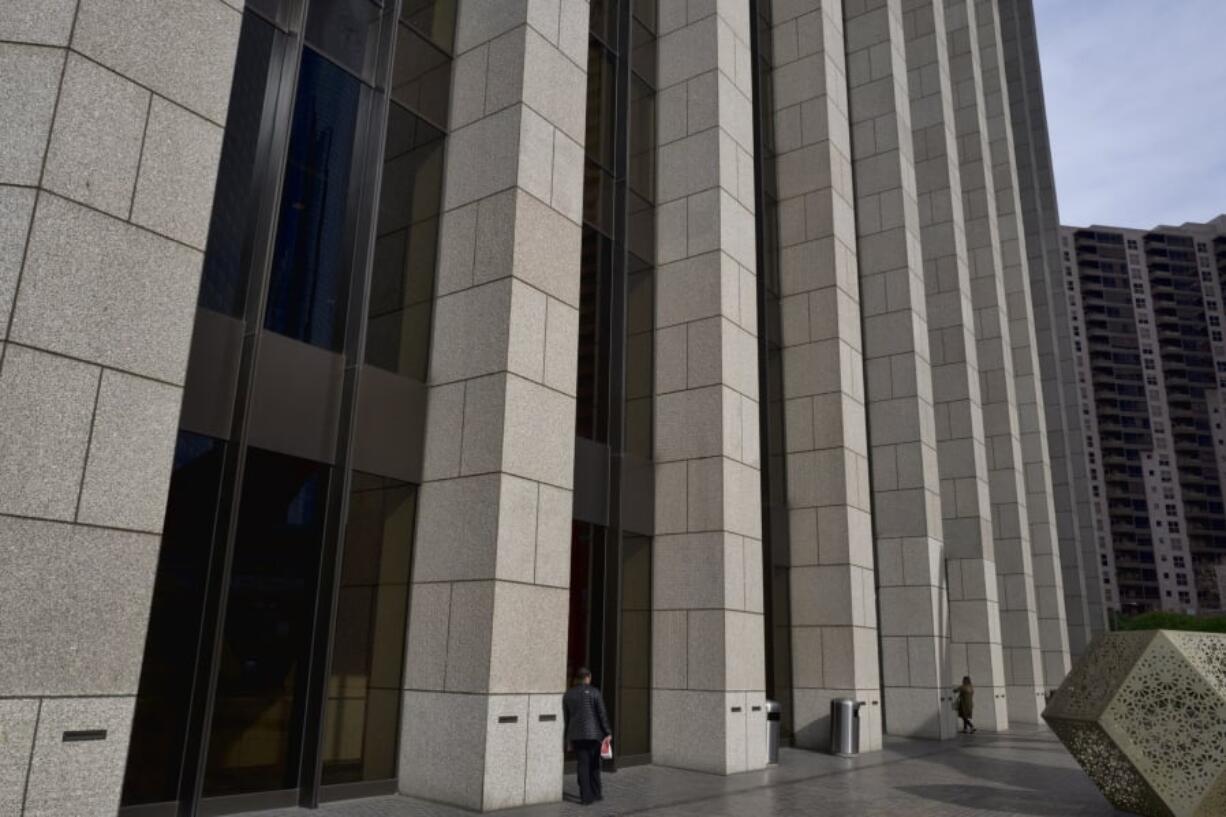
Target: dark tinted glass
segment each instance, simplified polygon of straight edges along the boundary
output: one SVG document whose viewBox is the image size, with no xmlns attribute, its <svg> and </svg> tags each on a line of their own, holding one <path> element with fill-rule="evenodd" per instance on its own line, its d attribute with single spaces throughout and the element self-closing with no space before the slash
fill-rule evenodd
<svg viewBox="0 0 1226 817">
<path fill-rule="evenodd" d="M 587 90 L 587 107 L 585 149 L 589 160 L 612 171 L 614 160 L 616 119 L 615 112 L 615 71 L 613 54 L 593 37 L 589 44 Z"/>
<path fill-rule="evenodd" d="M 627 274 L 625 374 L 625 411 L 626 433 L 624 445 L 627 452 L 646 460 L 652 457 L 653 432 L 652 411 L 654 363 L 654 267 L 631 254 Z"/>
<path fill-rule="evenodd" d="M 656 0 L 633 0 L 631 27 L 631 63 L 633 72 L 654 88 L 657 84 L 656 75 L 658 62 L 657 58 L 656 21 Z"/>
<path fill-rule="evenodd" d="M 619 655 L 619 681 L 616 731 L 619 750 L 623 756 L 644 755 L 650 753 L 650 737 L 651 633 L 652 606 L 651 601 L 651 538 L 641 536 L 625 535 L 622 542 L 621 562 L 622 594 L 620 607 L 621 625 Z"/>
<path fill-rule="evenodd" d="M 576 432 L 578 436 L 599 441 L 607 440 L 608 362 L 608 288 L 610 281 L 613 248 L 611 240 L 586 226 L 582 234 L 577 376 Z"/>
<path fill-rule="evenodd" d="M 326 784 L 395 778 L 400 687 L 403 667 L 415 504 L 415 486 L 397 481 L 354 472 L 351 486 L 324 725 L 322 782 Z"/>
<path fill-rule="evenodd" d="M 281 4 L 281 0 L 246 0 L 246 9 L 258 11 L 268 19 L 273 22 L 278 22 L 280 13 Z"/>
<path fill-rule="evenodd" d="M 393 99 L 439 127 L 446 127 L 450 84 L 451 57 L 422 37 L 415 29 L 403 24 L 398 27 L 392 68 L 391 95 Z"/>
<path fill-rule="evenodd" d="M 275 35 L 272 25 L 249 13 L 244 15 L 237 55 L 215 191 L 207 246 L 198 301 L 201 307 L 236 317 L 242 313 L 247 292 L 251 231 L 256 215 L 257 148 L 266 102 L 276 94 L 275 74 L 269 70 Z"/>
<path fill-rule="evenodd" d="M 373 71 L 380 23 L 383 13 L 382 9 L 370 0 L 310 0 L 304 38 L 311 45 L 363 79 L 369 82 Z"/>
<path fill-rule="evenodd" d="M 265 324 L 268 329 L 325 348 L 338 349 L 343 338 L 344 310 L 347 299 L 350 266 L 351 226 L 347 224 L 355 140 L 362 86 L 356 79 L 310 49 L 303 51 L 269 290 Z"/>
<path fill-rule="evenodd" d="M 597 229 L 605 235 L 611 237 L 614 230 L 614 216 L 616 187 L 614 178 L 612 173 L 604 169 L 594 160 L 587 158 L 584 165 L 584 210 L 583 215 L 585 223 Z"/>
<path fill-rule="evenodd" d="M 772 36 L 769 3 L 759 3 L 751 20 L 751 35 L 755 48 L 753 109 L 760 153 L 755 164 L 756 206 L 758 229 L 759 345 L 759 365 L 765 379 L 760 393 L 761 451 L 761 480 L 765 501 L 763 509 L 763 570 L 765 575 L 764 596 L 768 629 L 765 643 L 767 694 L 771 699 L 790 701 L 792 668 L 789 583 L 790 563 L 787 504 L 783 386 L 783 368 L 778 257 L 780 248 L 773 121 L 773 107 L 770 47 Z M 781 728 L 786 738 L 793 732 L 791 707 L 783 706 Z"/>
<path fill-rule="evenodd" d="M 449 54 L 453 51 L 456 15 L 456 0 L 403 0 L 400 20 L 410 26 L 436 46 Z"/>
<path fill-rule="evenodd" d="M 365 359 L 369 364 L 423 381 L 426 377 L 443 161 L 443 134 L 418 117 L 397 105 L 390 105 L 370 297 L 369 320 Z"/>
<path fill-rule="evenodd" d="M 615 46 L 616 32 L 616 14 L 619 0 L 591 0 L 590 11 L 590 30 L 593 36 L 599 37 L 602 41 L 611 47 Z"/>
<path fill-rule="evenodd" d="M 250 448 L 247 457 L 229 585 L 226 594 L 225 620 L 212 726 L 210 731 L 204 794 L 210 796 L 293 788 L 298 784 L 307 674 L 322 541 L 329 468 L 317 463 Z"/>
<path fill-rule="evenodd" d="M 606 532 L 603 527 L 580 522 L 572 522 L 572 536 L 566 681 L 573 679 L 578 668 L 586 667 L 592 671 L 594 682 L 600 685 L 604 680 L 601 676 L 602 653 L 601 649 L 604 614 L 604 552 Z"/>
<path fill-rule="evenodd" d="M 209 565 L 225 449 L 223 441 L 181 431 L 177 440 L 158 565 L 142 664 L 123 798 L 124 806 L 176 800 L 192 687 L 206 580 Z"/>
</svg>

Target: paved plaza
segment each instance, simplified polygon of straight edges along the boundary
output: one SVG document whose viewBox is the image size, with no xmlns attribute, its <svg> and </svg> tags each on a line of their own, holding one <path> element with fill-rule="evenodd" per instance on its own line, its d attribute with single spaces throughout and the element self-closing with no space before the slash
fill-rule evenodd
<svg viewBox="0 0 1226 817">
<path fill-rule="evenodd" d="M 501 813 L 515 817 L 608 817 L 628 815 L 647 817 L 730 817 L 824 815 L 855 817 L 970 817 L 977 814 L 998 817 L 1122 817 L 1102 797 L 1048 730 L 1017 728 L 1006 734 L 993 735 L 982 733 L 947 742 L 888 739 L 885 751 L 849 760 L 803 751 L 783 750 L 780 764 L 765 771 L 720 777 L 657 767 L 635 767 L 604 776 L 605 802 L 585 808 L 575 802 L 575 781 L 567 777 L 567 803 L 509 810 Z M 318 812 L 295 809 L 267 812 L 257 817 L 457 817 L 471 811 L 398 797 L 383 797 L 327 805 Z"/>
</svg>

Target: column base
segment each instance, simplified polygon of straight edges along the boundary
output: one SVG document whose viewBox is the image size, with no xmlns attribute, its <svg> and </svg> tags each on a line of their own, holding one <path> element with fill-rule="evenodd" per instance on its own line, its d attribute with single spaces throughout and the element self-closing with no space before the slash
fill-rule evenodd
<svg viewBox="0 0 1226 817">
<path fill-rule="evenodd" d="M 401 721 L 399 791 L 405 795 L 455 805 L 481 812 L 540 803 L 561 802 L 563 787 L 563 737 L 562 694 L 472 694 L 405 690 Z"/>
<path fill-rule="evenodd" d="M 662 690 L 652 691 L 652 764 L 724 775 L 762 769 L 767 766 L 765 696 L 763 691 L 734 691 Z"/>
<path fill-rule="evenodd" d="M 1009 718 L 1011 722 L 1018 724 L 1043 724 L 1041 714 L 1046 705 L 1045 690 L 1041 687 L 1030 685 L 1011 685 L 1006 688 Z"/>
<path fill-rule="evenodd" d="M 941 740 L 952 739 L 956 733 L 956 716 L 950 698 L 953 692 L 941 689 L 914 687 L 891 687 L 883 690 L 884 718 L 884 733 L 895 736 Z"/>
</svg>

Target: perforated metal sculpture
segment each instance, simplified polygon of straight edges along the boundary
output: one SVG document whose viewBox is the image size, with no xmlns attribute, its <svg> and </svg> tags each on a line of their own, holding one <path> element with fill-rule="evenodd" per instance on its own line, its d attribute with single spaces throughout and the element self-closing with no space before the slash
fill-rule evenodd
<svg viewBox="0 0 1226 817">
<path fill-rule="evenodd" d="M 1119 810 L 1152 817 L 1221 817 L 1226 814 L 1226 635 L 1190 632 L 1148 631 L 1112 633 L 1099 637 L 1073 669 L 1044 712 L 1042 716 L 1110 802 Z"/>
</svg>

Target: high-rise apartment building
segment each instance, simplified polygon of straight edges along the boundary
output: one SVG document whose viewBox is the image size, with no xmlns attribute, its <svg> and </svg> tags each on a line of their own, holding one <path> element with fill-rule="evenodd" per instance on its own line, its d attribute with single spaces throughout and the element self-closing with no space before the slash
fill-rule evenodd
<svg viewBox="0 0 1226 817">
<path fill-rule="evenodd" d="M 1223 340 L 1223 281 L 1226 274 L 1226 215 L 1207 223 L 1139 230 L 1097 226 L 1062 229 L 1061 248 L 1067 301 L 1076 354 L 1077 394 L 1084 419 L 1093 512 L 1098 533 L 1096 565 L 1109 607 L 1127 613 L 1161 610 L 1193 612 L 1222 610 L 1224 600 L 1221 568 L 1226 562 L 1226 501 L 1223 496 L 1226 459 L 1226 432 L 1222 429 L 1226 371 L 1226 344 Z"/>
<path fill-rule="evenodd" d="M 394 791 L 483 810 L 561 799 L 564 750 L 559 696 L 577 666 L 590 666 L 608 701 L 620 763 L 651 762 L 727 775 L 765 766 L 765 700 L 781 701 L 786 739 L 802 748 L 826 748 L 832 698 L 860 699 L 862 750 L 880 749 L 883 733 L 943 740 L 955 733 L 949 691 L 964 674 L 976 679 L 981 728 L 1038 722 L 1044 699 L 1105 619 L 1085 457 L 1098 454 L 1092 417 L 1078 411 L 1077 329 L 1070 325 L 1032 10 L 1025 0 L 8 0 L 0 12 L 0 814 L 194 817 Z M 1181 482 L 1185 508 L 1208 490 L 1205 479 Z M 1209 498 L 1181 524 L 1213 527 Z"/>
</svg>

